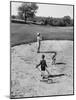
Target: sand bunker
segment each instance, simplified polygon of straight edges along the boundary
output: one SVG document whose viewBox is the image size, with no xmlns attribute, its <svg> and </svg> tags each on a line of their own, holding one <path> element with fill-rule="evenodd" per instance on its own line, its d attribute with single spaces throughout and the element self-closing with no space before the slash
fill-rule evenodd
<svg viewBox="0 0 76 100">
<path fill-rule="evenodd" d="M 41 42 L 41 46 L 40 51 L 43 53 L 37 53 L 37 44 L 35 43 L 26 44 L 18 46 L 15 46 L 11 48 L 11 98 L 27 97 L 44 96 L 58 95 L 73 94 L 73 42 L 71 41 L 54 41 L 46 40 L 48 41 L 43 41 Z M 41 56 L 43 54 L 45 54 L 46 57 L 45 58 L 47 62 L 49 72 L 52 74 L 66 74 L 66 76 L 54 78 L 53 77 L 54 83 L 49 82 L 41 82 L 41 74 L 39 70 L 35 68 L 38 63 L 40 62 Z M 51 53 L 52 51 L 57 52 L 56 61 L 57 64 L 55 65 L 51 65 L 52 59 L 51 60 L 53 53 Z"/>
</svg>

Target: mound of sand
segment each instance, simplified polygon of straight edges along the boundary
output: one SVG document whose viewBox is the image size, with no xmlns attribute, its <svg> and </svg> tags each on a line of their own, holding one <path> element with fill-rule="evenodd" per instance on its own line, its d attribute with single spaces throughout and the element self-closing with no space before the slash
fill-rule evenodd
<svg viewBox="0 0 76 100">
<path fill-rule="evenodd" d="M 21 45 L 19 46 L 15 46 L 11 48 L 11 98 L 26 97 L 43 96 L 59 95 L 72 94 L 73 94 L 73 42 L 71 41 L 52 41 L 48 40 L 46 41 L 42 41 L 41 43 L 41 47 L 40 49 L 41 53 L 37 53 L 37 43 L 33 43 Z M 43 55 L 44 53 L 46 57 L 45 57 L 48 67 L 48 69 L 50 73 L 55 75 L 56 74 L 66 74 L 66 76 L 55 78 L 53 78 L 54 83 L 49 82 L 40 82 L 41 78 L 41 74 L 39 70 L 35 68 L 38 63 L 40 62 L 42 53 Z M 57 64 L 55 65 L 51 65 L 52 59 L 51 60 L 53 53 L 51 53 L 52 51 L 55 52 L 57 52 L 56 60 Z"/>
</svg>

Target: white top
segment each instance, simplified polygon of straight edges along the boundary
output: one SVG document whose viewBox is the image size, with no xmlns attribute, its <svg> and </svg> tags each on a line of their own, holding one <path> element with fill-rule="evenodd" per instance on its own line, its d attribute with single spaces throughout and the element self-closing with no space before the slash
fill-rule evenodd
<svg viewBox="0 0 76 100">
<path fill-rule="evenodd" d="M 40 41 L 41 40 L 39 35 L 38 37 L 37 35 L 37 41 Z"/>
</svg>

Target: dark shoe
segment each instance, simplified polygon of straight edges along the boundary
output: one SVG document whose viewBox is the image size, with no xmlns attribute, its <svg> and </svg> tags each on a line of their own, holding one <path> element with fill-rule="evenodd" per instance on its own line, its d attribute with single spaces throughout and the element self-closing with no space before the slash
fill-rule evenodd
<svg viewBox="0 0 76 100">
<path fill-rule="evenodd" d="M 45 79 L 44 75 L 42 78 L 43 79 Z"/>
<path fill-rule="evenodd" d="M 40 51 L 37 51 L 37 53 L 40 53 Z"/>
<path fill-rule="evenodd" d="M 43 76 L 42 74 L 41 77 Z"/>
</svg>

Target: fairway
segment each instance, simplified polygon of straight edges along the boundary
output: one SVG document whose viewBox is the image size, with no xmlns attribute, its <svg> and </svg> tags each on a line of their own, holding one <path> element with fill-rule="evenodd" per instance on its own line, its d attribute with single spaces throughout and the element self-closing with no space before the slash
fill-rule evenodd
<svg viewBox="0 0 76 100">
<path fill-rule="evenodd" d="M 25 43 L 34 42 L 36 41 L 36 33 L 39 32 L 40 32 L 43 40 L 73 40 L 73 27 L 59 27 L 45 26 L 30 24 L 19 24 L 11 23 L 11 46 L 13 46 Z"/>
</svg>

